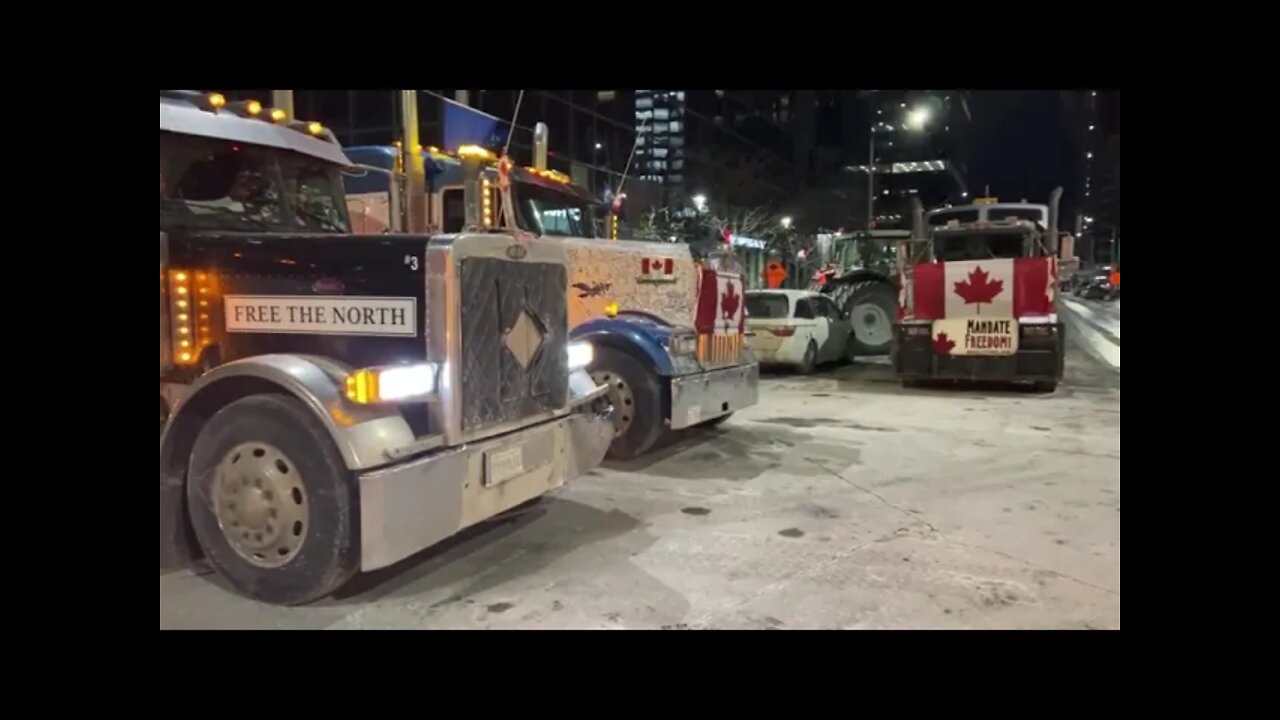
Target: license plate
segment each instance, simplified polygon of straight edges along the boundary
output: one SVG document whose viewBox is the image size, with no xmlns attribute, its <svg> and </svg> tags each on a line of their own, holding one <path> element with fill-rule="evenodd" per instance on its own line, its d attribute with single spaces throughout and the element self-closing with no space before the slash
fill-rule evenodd
<svg viewBox="0 0 1280 720">
<path fill-rule="evenodd" d="M 500 484 L 525 473 L 524 453 L 524 444 L 495 451 L 487 453 L 488 469 L 486 476 L 486 486 L 492 486 Z"/>
</svg>

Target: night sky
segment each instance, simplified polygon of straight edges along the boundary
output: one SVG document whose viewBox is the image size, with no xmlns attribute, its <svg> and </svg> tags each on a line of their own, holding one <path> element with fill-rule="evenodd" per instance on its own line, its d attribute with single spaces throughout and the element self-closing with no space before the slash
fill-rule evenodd
<svg viewBox="0 0 1280 720">
<path fill-rule="evenodd" d="M 1068 160 L 1072 149 L 1063 127 L 1060 91 L 980 91 L 974 93 L 972 106 L 974 121 L 967 182 L 971 193 L 978 196 L 989 183 L 991 194 L 1005 201 L 1047 202 L 1049 194 L 1056 185 L 1064 186 L 1063 218 L 1071 218 L 1074 211 L 1076 180 Z M 1061 227 L 1070 228 L 1070 220 Z"/>
</svg>

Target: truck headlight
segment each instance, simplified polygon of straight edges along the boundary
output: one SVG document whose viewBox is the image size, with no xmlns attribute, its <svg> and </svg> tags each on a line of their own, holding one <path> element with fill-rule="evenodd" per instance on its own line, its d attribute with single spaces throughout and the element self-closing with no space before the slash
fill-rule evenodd
<svg viewBox="0 0 1280 720">
<path fill-rule="evenodd" d="M 435 365 L 427 363 L 413 365 L 376 368 L 364 368 L 353 371 L 347 377 L 345 383 L 345 393 L 349 401 L 359 404 L 370 404 L 384 402 L 397 402 L 429 398 L 435 392 L 436 372 Z"/>
<path fill-rule="evenodd" d="M 679 355 L 694 355 L 697 351 L 697 336 L 689 334 L 671 336 L 669 343 L 669 349 L 672 354 Z"/>
<path fill-rule="evenodd" d="M 590 342 L 583 341 L 569 343 L 567 346 L 568 370 L 573 370 L 582 369 L 588 367 L 592 362 L 594 358 L 593 347 Z"/>
</svg>

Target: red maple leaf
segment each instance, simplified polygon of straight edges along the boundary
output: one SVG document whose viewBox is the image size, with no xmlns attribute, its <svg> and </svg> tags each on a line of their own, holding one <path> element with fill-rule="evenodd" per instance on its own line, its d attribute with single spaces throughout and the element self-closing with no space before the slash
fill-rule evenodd
<svg viewBox="0 0 1280 720">
<path fill-rule="evenodd" d="M 989 281 L 989 274 L 977 266 L 968 276 L 967 280 L 954 283 L 956 293 L 968 304 L 978 304 L 977 310 L 980 315 L 980 304 L 984 303 L 991 304 L 993 300 L 1003 290 L 1003 280 Z"/>
<path fill-rule="evenodd" d="M 733 282 L 728 282 L 725 293 L 721 298 L 722 319 L 731 320 L 735 318 L 740 302 L 741 296 L 736 294 Z"/>
<path fill-rule="evenodd" d="M 935 337 L 933 343 L 933 348 L 936 355 L 949 355 L 956 344 L 954 341 L 950 340 L 945 332 L 941 332 Z"/>
</svg>

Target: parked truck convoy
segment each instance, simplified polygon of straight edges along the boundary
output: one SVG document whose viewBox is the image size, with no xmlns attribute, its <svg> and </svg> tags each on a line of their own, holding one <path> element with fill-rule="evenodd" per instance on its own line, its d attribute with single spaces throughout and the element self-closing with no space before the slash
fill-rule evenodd
<svg viewBox="0 0 1280 720">
<path fill-rule="evenodd" d="M 523 236 L 484 224 L 482 203 L 469 191 L 449 233 L 351 234 L 341 175 L 352 163 L 329 131 L 253 102 L 228 103 L 222 95 L 162 90 L 160 100 L 160 461 L 162 568 L 201 556 L 239 592 L 267 602 L 297 605 L 331 594 L 357 572 L 386 567 L 461 530 L 540 496 L 598 465 L 614 436 L 607 389 L 591 380 L 592 344 L 570 337 L 573 258 L 566 244 Z M 462 159 L 462 171 L 478 177 L 480 164 Z"/>
<path fill-rule="evenodd" d="M 989 380 L 1031 383 L 1040 391 L 1052 392 L 1064 373 L 1064 327 L 1056 312 L 1059 252 L 1071 250 L 1059 247 L 1058 206 L 1062 190 L 1054 189 L 1048 205 L 980 200 L 973 205 L 938 209 L 925 215 L 917 199 L 914 210 L 912 239 L 898 244 L 900 318 L 895 324 L 894 368 L 905 386 L 927 380 Z"/>
<path fill-rule="evenodd" d="M 436 232 L 456 232 L 464 226 L 468 192 L 479 206 L 478 232 L 511 232 L 531 235 L 562 249 L 568 259 L 569 275 L 564 297 L 573 339 L 589 341 L 596 350 L 589 368 L 592 379 L 607 388 L 616 432 L 608 454 L 619 459 L 633 458 L 649 450 L 666 433 L 722 422 L 734 412 L 757 402 L 759 368 L 744 340 L 743 269 L 729 246 L 696 259 L 688 244 L 617 240 L 617 205 L 606 208 L 562 174 L 546 168 L 546 128 L 540 123 L 535 135 L 534 166 L 517 167 L 487 148 L 465 145 L 450 153 L 430 146 L 417 150 L 425 166 L 428 223 Z M 351 147 L 346 153 L 366 174 L 346 177 L 347 198 L 353 218 L 370 231 L 394 233 L 402 227 L 397 216 L 409 203 L 401 176 L 406 156 L 395 146 Z M 480 162 L 479 173 L 467 175 L 467 158 Z"/>
</svg>

